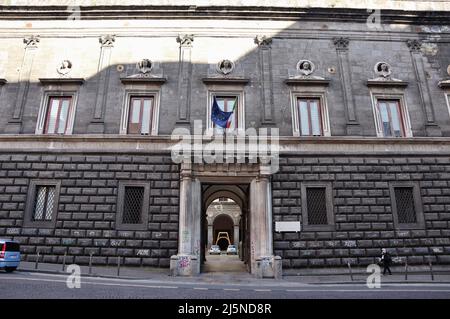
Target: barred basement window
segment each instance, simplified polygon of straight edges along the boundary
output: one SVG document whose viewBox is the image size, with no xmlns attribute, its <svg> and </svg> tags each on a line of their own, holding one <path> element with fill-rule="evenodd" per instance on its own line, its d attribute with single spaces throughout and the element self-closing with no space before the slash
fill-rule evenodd
<svg viewBox="0 0 450 319">
<path fill-rule="evenodd" d="M 54 227 L 56 222 L 56 216 L 58 209 L 58 205 L 60 186 L 60 182 L 53 180 L 32 180 L 29 185 L 27 199 L 24 221 L 24 227 Z"/>
<path fill-rule="evenodd" d="M 397 187 L 393 190 L 395 191 L 395 196 L 397 209 L 398 221 L 401 224 L 416 223 L 417 221 L 415 207 L 414 208 L 413 187 Z"/>
<path fill-rule="evenodd" d="M 308 219 L 308 225 L 327 225 L 327 215 L 325 194 L 326 190 L 325 188 L 306 188 L 307 199 Z"/>
<path fill-rule="evenodd" d="M 415 182 L 394 182 L 390 184 L 390 189 L 392 208 L 393 218 L 395 227 L 399 229 L 405 229 L 424 228 L 424 220 L 419 185 Z"/>
<path fill-rule="evenodd" d="M 334 222 L 332 196 L 331 183 L 310 183 L 302 183 L 301 188 L 302 204 L 302 211 L 303 229 L 307 231 L 309 230 L 313 231 L 318 230 L 316 231 L 334 230 Z"/>
<path fill-rule="evenodd" d="M 34 207 L 33 212 L 33 221 L 51 221 L 53 213 L 55 202 L 55 195 L 56 191 L 55 186 L 38 186 L 36 191 L 36 195 Z"/>
<path fill-rule="evenodd" d="M 142 212 L 144 191 L 144 187 L 125 187 L 124 212 L 123 210 L 122 224 L 140 224 L 142 219 Z"/>
<path fill-rule="evenodd" d="M 148 227 L 148 219 L 149 205 L 150 189 L 149 184 L 144 182 L 120 182 L 119 185 L 118 202 L 117 206 L 118 210 L 116 221 L 116 228 L 122 230 L 146 230 Z"/>
</svg>

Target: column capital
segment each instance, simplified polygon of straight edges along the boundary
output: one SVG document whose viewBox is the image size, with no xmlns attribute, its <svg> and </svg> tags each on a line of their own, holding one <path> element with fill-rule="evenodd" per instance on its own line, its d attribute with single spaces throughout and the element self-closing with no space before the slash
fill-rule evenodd
<svg viewBox="0 0 450 319">
<path fill-rule="evenodd" d="M 187 180 L 192 179 L 192 164 L 190 163 L 186 163 L 182 162 L 180 168 L 180 178 L 181 180 L 185 179 Z"/>
<path fill-rule="evenodd" d="M 114 46 L 115 38 L 117 36 L 113 35 L 103 35 L 99 37 L 99 42 L 101 45 L 101 47 L 112 47 Z"/>
<path fill-rule="evenodd" d="M 254 38 L 254 43 L 258 45 L 259 47 L 264 48 L 270 48 L 271 45 L 273 40 L 271 37 L 268 37 L 264 35 L 259 35 Z"/>
<path fill-rule="evenodd" d="M 415 39 L 408 39 L 406 42 L 407 45 L 409 49 L 412 53 L 421 53 L 422 41 Z"/>
<path fill-rule="evenodd" d="M 38 35 L 32 35 L 27 37 L 26 36 L 23 40 L 24 45 L 25 43 L 25 48 L 37 48 L 38 44 L 40 41 L 40 36 Z"/>
<path fill-rule="evenodd" d="M 333 43 L 335 46 L 337 51 L 347 51 L 349 46 L 349 38 L 345 37 L 336 37 L 334 38 L 333 39 Z"/>
<path fill-rule="evenodd" d="M 194 35 L 192 34 L 182 34 L 178 35 L 176 39 L 177 43 L 180 43 L 180 47 L 192 47 L 194 39 Z"/>
</svg>

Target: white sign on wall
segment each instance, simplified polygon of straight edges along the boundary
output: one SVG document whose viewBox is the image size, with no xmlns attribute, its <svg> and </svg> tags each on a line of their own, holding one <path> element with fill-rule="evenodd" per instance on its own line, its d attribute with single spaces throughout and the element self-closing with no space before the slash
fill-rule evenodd
<svg viewBox="0 0 450 319">
<path fill-rule="evenodd" d="M 280 222 L 279 221 L 275 222 L 275 228 L 276 232 L 298 232 L 301 230 L 301 226 L 299 221 L 284 221 Z"/>
</svg>

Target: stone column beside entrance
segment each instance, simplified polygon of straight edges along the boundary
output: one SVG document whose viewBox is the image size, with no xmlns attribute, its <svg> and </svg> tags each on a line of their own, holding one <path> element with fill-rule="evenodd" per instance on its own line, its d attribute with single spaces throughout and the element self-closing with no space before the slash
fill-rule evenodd
<svg viewBox="0 0 450 319">
<path fill-rule="evenodd" d="M 281 278 L 282 274 L 282 268 L 281 257 L 273 255 L 272 211 L 270 174 L 269 176 L 270 168 L 266 168 L 261 165 L 261 174 L 251 182 L 251 189 L 250 202 L 251 208 L 250 212 L 251 234 L 251 254 L 252 266 L 251 264 L 252 273 L 258 278 Z"/>
<path fill-rule="evenodd" d="M 190 276 L 200 274 L 200 224 L 201 200 L 200 182 L 192 177 L 190 164 L 182 164 L 180 176 L 180 199 L 179 222 L 179 241 L 178 254 L 171 257 L 170 262 L 170 272 L 172 276 Z"/>
</svg>

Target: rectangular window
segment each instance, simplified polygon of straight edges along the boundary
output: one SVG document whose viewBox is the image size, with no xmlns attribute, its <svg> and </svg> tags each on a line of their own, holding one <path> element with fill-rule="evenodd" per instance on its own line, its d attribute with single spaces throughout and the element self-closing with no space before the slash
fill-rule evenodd
<svg viewBox="0 0 450 319">
<path fill-rule="evenodd" d="M 401 224 L 408 224 L 417 222 L 415 206 L 414 204 L 413 189 L 412 187 L 395 187 L 394 190 L 397 209 L 398 223 Z"/>
<path fill-rule="evenodd" d="M 123 209 L 122 224 L 140 224 L 142 220 L 142 213 L 144 194 L 144 187 L 125 187 L 124 207 Z"/>
<path fill-rule="evenodd" d="M 228 121 L 227 127 L 225 129 L 212 123 L 214 130 L 219 132 L 228 131 L 233 131 L 238 128 L 239 118 L 238 119 L 239 114 L 238 105 L 238 96 L 215 96 L 218 105 L 221 110 L 225 112 L 233 112 Z"/>
<path fill-rule="evenodd" d="M 322 119 L 322 113 L 320 103 L 320 99 L 316 98 L 297 98 L 297 102 L 299 121 L 299 128 L 301 136 L 323 136 Z"/>
<path fill-rule="evenodd" d="M 60 186 L 60 181 L 50 180 L 31 180 L 28 189 L 27 200 L 25 212 L 24 223 L 24 227 L 53 227 L 55 226 L 58 209 Z"/>
<path fill-rule="evenodd" d="M 413 229 L 424 228 L 425 225 L 421 200 L 420 188 L 417 182 L 391 182 L 390 191 L 392 207 L 392 211 L 394 224 L 397 229 Z"/>
<path fill-rule="evenodd" d="M 55 186 L 37 186 L 36 191 L 35 202 L 33 212 L 33 221 L 51 221 L 53 213 L 55 206 Z"/>
<path fill-rule="evenodd" d="M 151 134 L 153 117 L 154 97 L 131 97 L 128 120 L 128 134 L 134 134 L 149 135 Z"/>
<path fill-rule="evenodd" d="M 306 183 L 302 183 L 301 188 L 301 206 L 303 225 L 303 230 L 308 231 L 327 231 L 334 230 L 334 221 L 332 197 L 331 183 L 321 183 L 308 182 Z"/>
<path fill-rule="evenodd" d="M 68 124 L 69 115 L 71 111 L 72 97 L 49 97 L 49 101 L 47 109 L 44 130 L 44 134 L 66 134 L 68 127 L 67 122 Z"/>
<path fill-rule="evenodd" d="M 131 182 L 119 182 L 117 207 L 118 211 L 116 219 L 116 228 L 120 230 L 147 230 L 148 228 L 150 189 L 149 183 L 141 182 Z"/>
<path fill-rule="evenodd" d="M 326 196 L 326 188 L 306 188 L 307 203 L 308 217 L 308 225 L 327 225 L 328 223 L 327 219 Z"/>
<path fill-rule="evenodd" d="M 384 137 L 405 137 L 404 118 L 402 113 L 399 100 L 378 100 L 377 104 L 381 127 Z"/>
</svg>

